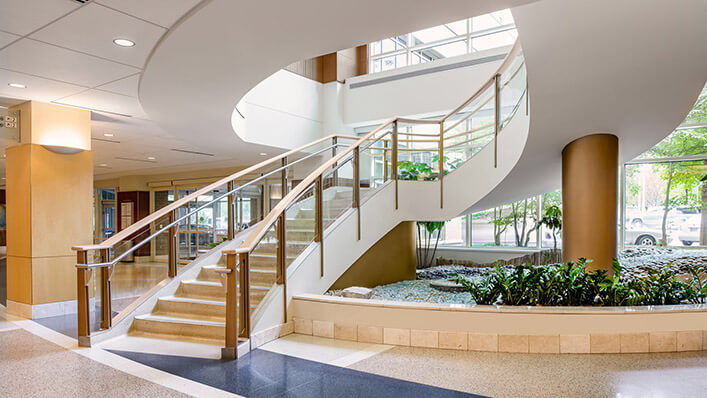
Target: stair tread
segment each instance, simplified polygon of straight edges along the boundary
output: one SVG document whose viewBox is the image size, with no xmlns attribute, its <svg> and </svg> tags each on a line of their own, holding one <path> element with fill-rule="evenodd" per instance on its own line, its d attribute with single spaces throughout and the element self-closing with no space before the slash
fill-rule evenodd
<svg viewBox="0 0 707 398">
<path fill-rule="evenodd" d="M 155 314 L 151 313 L 152 314 L 137 315 L 135 319 L 158 322 L 164 322 L 186 324 L 200 326 L 225 326 L 225 322 L 220 322 L 203 320 L 176 316 L 172 316 Z"/>
<path fill-rule="evenodd" d="M 189 303 L 193 303 L 213 305 L 225 306 L 225 301 L 217 300 L 212 300 L 200 298 L 196 298 L 185 296 L 168 296 L 166 297 L 162 297 L 157 300 L 161 301 L 178 302 Z"/>
</svg>

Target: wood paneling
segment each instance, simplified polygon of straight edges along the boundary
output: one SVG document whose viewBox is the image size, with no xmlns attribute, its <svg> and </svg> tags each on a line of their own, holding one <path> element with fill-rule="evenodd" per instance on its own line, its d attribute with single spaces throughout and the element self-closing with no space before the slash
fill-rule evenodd
<svg viewBox="0 0 707 398">
<path fill-rule="evenodd" d="M 118 232 L 123 230 L 121 220 L 123 215 L 122 212 L 122 203 L 133 203 L 133 208 L 134 216 L 132 222 L 132 224 L 149 215 L 150 210 L 149 197 L 149 191 L 131 191 L 129 192 L 118 192 L 117 197 L 117 217 L 118 223 L 117 228 Z M 148 236 L 149 236 L 149 227 L 145 227 L 131 236 L 130 237 L 134 245 L 140 242 Z M 134 251 L 134 256 L 148 256 L 151 254 L 150 247 L 151 243 L 147 243 Z"/>
<path fill-rule="evenodd" d="M 617 216 L 618 168 L 618 137 L 610 134 L 594 134 L 577 139 L 566 146 L 562 153 L 563 242 L 564 261 L 575 261 L 583 257 L 593 261 L 588 265 L 588 269 L 605 269 L 612 273 L 612 262 L 617 253 Z"/>
<path fill-rule="evenodd" d="M 353 286 L 373 287 L 403 280 L 414 280 L 416 276 L 416 235 L 415 222 L 403 222 L 390 231 L 370 248 L 332 285 L 330 289 L 341 289 Z"/>
</svg>

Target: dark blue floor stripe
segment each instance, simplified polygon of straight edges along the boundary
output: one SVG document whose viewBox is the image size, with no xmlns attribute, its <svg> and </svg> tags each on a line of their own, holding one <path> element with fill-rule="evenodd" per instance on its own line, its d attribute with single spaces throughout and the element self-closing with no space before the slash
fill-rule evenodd
<svg viewBox="0 0 707 398">
<path fill-rule="evenodd" d="M 226 391 L 248 397 L 367 397 L 404 397 L 408 398 L 425 397 L 482 397 L 480 396 L 387 377 L 307 360 L 256 349 L 247 355 L 234 361 L 229 361 L 118 351 L 110 351 L 116 354 L 157 369 Z"/>
</svg>

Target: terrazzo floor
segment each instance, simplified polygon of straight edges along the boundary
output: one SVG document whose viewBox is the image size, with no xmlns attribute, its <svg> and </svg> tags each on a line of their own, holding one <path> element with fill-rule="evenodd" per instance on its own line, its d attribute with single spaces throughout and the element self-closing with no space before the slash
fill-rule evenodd
<svg viewBox="0 0 707 398">
<path fill-rule="evenodd" d="M 404 347 L 396 347 L 353 364 L 348 368 L 450 389 L 497 397 L 707 397 L 707 352 L 654 354 L 592 355 L 567 355 L 487 353 Z"/>
<path fill-rule="evenodd" d="M 88 397 L 92 396 L 111 397 L 188 397 L 186 395 L 140 378 L 125 373 L 90 359 L 52 343 L 22 329 L 0 331 L 0 397 Z"/>
</svg>

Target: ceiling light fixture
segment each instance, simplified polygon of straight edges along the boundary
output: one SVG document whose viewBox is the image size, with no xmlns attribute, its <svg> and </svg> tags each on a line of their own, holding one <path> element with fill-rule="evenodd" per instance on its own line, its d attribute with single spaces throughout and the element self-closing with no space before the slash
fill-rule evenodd
<svg viewBox="0 0 707 398">
<path fill-rule="evenodd" d="M 8 86 L 15 88 L 20 88 L 22 89 L 26 88 L 26 85 L 19 83 L 9 83 Z"/>
<path fill-rule="evenodd" d="M 156 160 L 156 158 L 151 156 L 147 157 L 148 160 Z"/>
<path fill-rule="evenodd" d="M 112 133 L 104 133 L 103 135 L 106 137 L 112 137 L 115 135 Z"/>
<path fill-rule="evenodd" d="M 59 154 L 67 155 L 71 155 L 79 153 L 83 151 L 85 149 L 72 147 L 53 145 L 48 145 L 42 144 L 42 147 L 52 152 Z"/>
<path fill-rule="evenodd" d="M 135 42 L 132 41 L 127 39 L 121 38 L 117 38 L 113 40 L 114 44 L 115 44 L 122 47 L 131 47 L 135 45 Z"/>
<path fill-rule="evenodd" d="M 263 156 L 267 156 L 267 153 L 261 152 L 260 155 Z"/>
<path fill-rule="evenodd" d="M 102 163 L 97 166 L 101 167 L 107 167 L 108 165 L 104 163 Z"/>
</svg>

